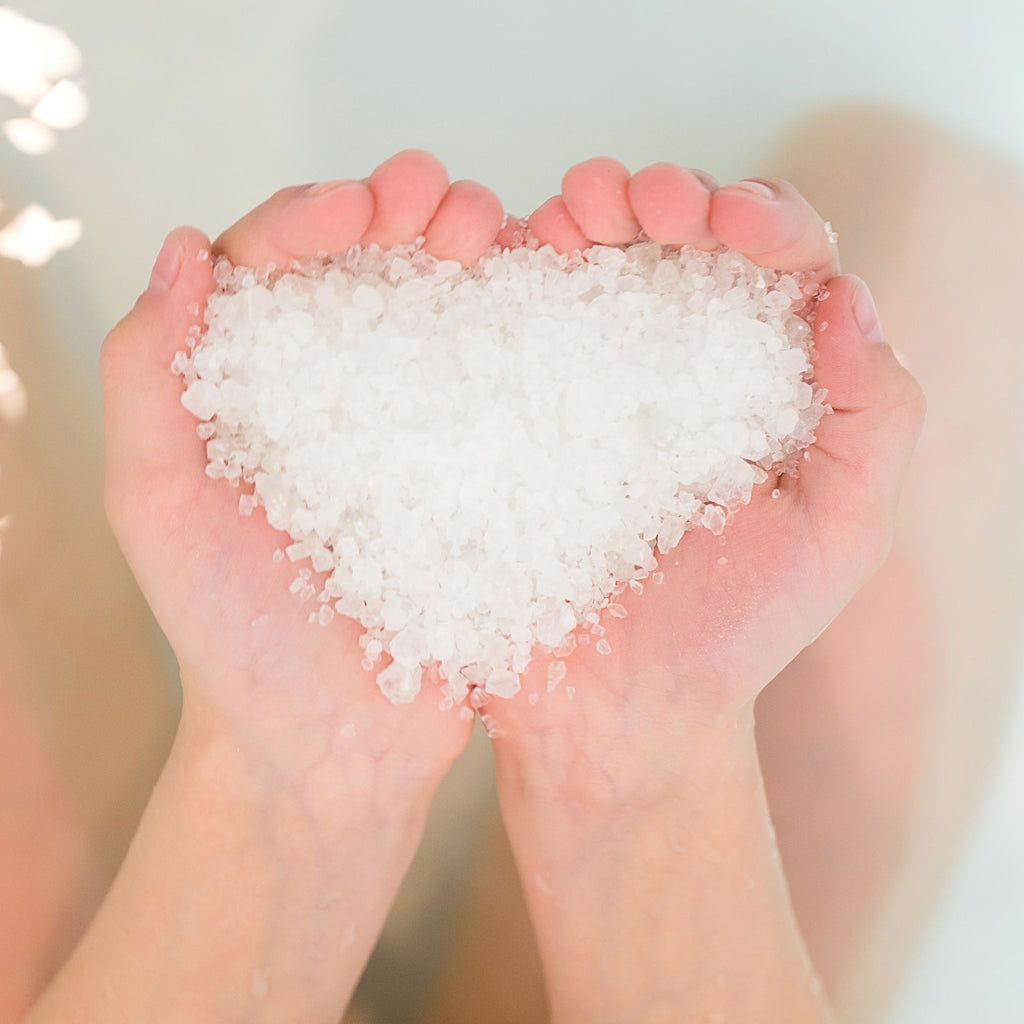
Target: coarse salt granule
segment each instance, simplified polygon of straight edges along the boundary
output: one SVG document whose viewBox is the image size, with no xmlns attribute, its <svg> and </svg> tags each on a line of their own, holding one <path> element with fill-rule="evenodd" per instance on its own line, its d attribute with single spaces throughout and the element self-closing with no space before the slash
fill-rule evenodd
<svg viewBox="0 0 1024 1024">
<path fill-rule="evenodd" d="M 511 698 L 536 645 L 560 658 L 572 652 L 576 627 L 596 625 L 602 608 L 621 618 L 626 611 L 613 599 L 627 586 L 636 593 L 686 531 L 700 526 L 718 534 L 769 471 L 787 471 L 809 443 L 826 406 L 812 375 L 812 330 L 795 311 L 807 297 L 802 279 L 765 270 L 728 249 L 710 253 L 645 243 L 564 256 L 547 247 L 493 248 L 468 270 L 409 246 L 385 251 L 373 245 L 302 265 L 281 276 L 216 261 L 217 289 L 206 304 L 206 332 L 173 362 L 184 381 L 183 404 L 201 421 L 210 477 L 250 485 L 238 504 L 244 515 L 262 506 L 270 525 L 289 534 L 288 557 L 312 566 L 291 586 L 305 601 L 319 591 L 322 605 L 309 619 L 328 625 L 333 612 L 358 619 L 367 631 L 366 664 L 385 653 L 393 660 L 376 672 L 380 689 L 396 704 L 416 698 L 424 665 L 438 664 L 444 706 L 460 705 L 470 691 Z M 548 669 L 549 688 L 561 681 L 566 667 L 558 660 Z M 600 629 L 597 651 L 611 650 Z"/>
</svg>

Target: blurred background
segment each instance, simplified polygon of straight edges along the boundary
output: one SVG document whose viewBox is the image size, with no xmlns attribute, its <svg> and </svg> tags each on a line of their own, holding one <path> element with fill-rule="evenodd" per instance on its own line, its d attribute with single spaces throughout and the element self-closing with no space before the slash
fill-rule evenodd
<svg viewBox="0 0 1024 1024">
<path fill-rule="evenodd" d="M 74 84 L 59 110 L 40 110 L 2 87 L 17 55 L 0 41 L 0 122 L 34 120 L 52 134 L 22 123 L 0 140 L 0 231 L 31 204 L 49 212 L 35 219 L 58 252 L 43 265 L 26 272 L 11 234 L 0 265 L 37 293 L 45 329 L 74 367 L 83 417 L 98 416 L 97 356 L 102 338 L 143 288 L 165 232 L 186 222 L 215 235 L 282 185 L 364 175 L 399 148 L 426 147 L 446 164 L 452 179 L 476 178 L 497 191 L 508 211 L 524 216 L 557 190 L 564 169 L 592 155 L 611 154 L 634 169 L 661 159 L 703 168 L 722 181 L 763 173 L 765 160 L 795 123 L 832 105 L 873 100 L 927 119 L 1024 169 L 1024 6 L 998 0 L 836 4 L 689 3 L 684 0 L 515 0 L 437 0 L 431 3 L 334 0 L 184 0 L 160 6 L 113 0 L 16 0 L 3 9 L 62 29 L 76 47 L 61 74 Z M 890 1019 L 893 1024 L 1019 1020 L 1024 938 L 1024 683 L 1022 678 L 963 854 Z M 442 794 L 438 816 L 470 835 L 488 800 L 486 748 L 478 742 L 456 781 Z M 456 889 L 472 848 L 468 838 L 456 849 L 437 842 L 434 867 L 427 894 Z M 414 931 L 426 900 L 411 884 L 399 910 Z M 63 401 L 44 378 L 26 383 L 30 404 Z M 14 22 L 0 20 L 0 32 L 13 39 Z M 381 978 L 399 962 L 383 960 Z M 9 312 L 0 307 L 0 333 Z"/>
</svg>

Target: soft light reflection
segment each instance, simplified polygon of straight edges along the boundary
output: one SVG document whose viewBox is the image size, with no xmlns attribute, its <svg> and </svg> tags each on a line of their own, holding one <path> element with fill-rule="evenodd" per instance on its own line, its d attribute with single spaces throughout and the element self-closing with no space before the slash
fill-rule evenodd
<svg viewBox="0 0 1024 1024">
<path fill-rule="evenodd" d="M 50 151 L 58 141 L 55 132 L 80 125 L 88 113 L 88 101 L 80 85 L 71 79 L 81 71 L 82 57 L 79 50 L 62 29 L 34 21 L 5 6 L 0 6 L 0 98 L 7 97 L 24 110 L 22 115 L 6 119 L 0 126 L 9 142 L 22 153 L 35 157 Z M 16 259 L 31 267 L 41 266 L 57 252 L 72 246 L 81 235 L 81 223 L 75 219 L 55 219 L 45 207 L 31 203 L 0 230 L 0 256 Z M 0 341 L 0 425 L 15 423 L 26 414 L 27 394 Z M 0 552 L 12 517 L 0 515 Z M 0 211 L 5 207 L 0 197 Z"/>
<path fill-rule="evenodd" d="M 37 204 L 31 204 L 22 211 L 5 227 L 0 231 L 0 255 L 18 259 L 27 266 L 34 267 L 40 266 L 49 261 L 55 253 L 68 248 L 77 242 L 82 232 L 81 222 L 77 219 L 55 220 L 45 208 Z"/>
<path fill-rule="evenodd" d="M 69 129 L 81 124 L 88 112 L 88 100 L 80 85 L 70 78 L 81 71 L 82 59 L 80 51 L 64 32 L 56 27 L 36 22 L 5 6 L 0 6 L 0 94 L 13 100 L 25 110 L 24 115 L 7 119 L 0 125 L 9 143 L 28 156 L 40 156 L 50 151 L 57 142 L 56 131 Z M 34 267 L 46 262 L 57 252 L 75 243 L 81 234 L 81 222 L 72 219 L 58 220 L 39 204 L 32 204 L 15 217 L 0 233 L 0 254 Z"/>
</svg>

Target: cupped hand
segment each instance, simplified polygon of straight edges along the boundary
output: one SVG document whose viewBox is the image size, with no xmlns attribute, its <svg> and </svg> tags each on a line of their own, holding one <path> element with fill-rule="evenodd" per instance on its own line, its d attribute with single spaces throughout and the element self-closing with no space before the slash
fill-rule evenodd
<svg viewBox="0 0 1024 1024">
<path fill-rule="evenodd" d="M 311 607 L 288 590 L 298 567 L 272 556 L 291 541 L 268 525 L 261 512 L 244 519 L 238 512 L 239 490 L 205 475 L 206 456 L 194 419 L 181 405 L 182 381 L 169 370 L 175 353 L 185 348 L 190 329 L 201 324 L 205 298 L 214 290 L 213 261 L 222 253 L 236 265 L 289 267 L 295 260 L 345 249 L 356 243 L 405 244 L 425 235 L 425 248 L 437 257 L 471 263 L 494 241 L 504 219 L 500 203 L 490 191 L 468 180 L 452 183 L 438 160 L 420 151 L 404 151 L 382 164 L 364 181 L 343 181 L 281 190 L 222 234 L 213 245 L 196 229 L 172 231 L 158 259 L 149 289 L 104 342 L 101 360 L 107 442 L 107 512 L 127 558 L 178 659 L 182 675 L 185 711 L 246 728 L 299 769 L 316 764 L 342 742 L 361 743 L 370 754 L 370 772 L 386 760 L 429 775 L 444 770 L 468 740 L 471 723 L 455 712 L 441 713 L 428 691 L 411 707 L 393 707 L 380 693 L 371 674 L 360 668 L 359 624 L 339 616 L 325 628 L 308 622 Z"/>
<path fill-rule="evenodd" d="M 814 640 L 883 561 L 891 541 L 897 497 L 924 414 L 922 391 L 882 338 L 867 287 L 853 276 L 840 276 L 835 243 L 827 225 L 790 184 L 779 181 L 744 182 L 719 188 L 704 174 L 657 163 L 633 176 L 619 163 L 600 157 L 572 168 L 563 179 L 562 194 L 542 205 L 528 221 L 535 236 L 562 251 L 631 242 L 641 230 L 654 241 L 713 249 L 722 244 L 743 253 L 759 265 L 785 272 L 801 272 L 822 288 L 805 313 L 815 319 L 815 374 L 834 412 L 824 417 L 797 475 L 772 476 L 729 520 L 721 537 L 701 528 L 688 532 L 674 550 L 659 558 L 659 575 L 644 581 L 641 595 L 627 588 L 616 600 L 628 613 L 625 618 L 601 617 L 610 653 L 599 653 L 593 636 L 564 660 L 565 678 L 548 693 L 548 657 L 535 657 L 516 698 L 490 701 L 485 709 L 495 736 L 500 771 L 521 775 L 529 763 L 534 779 L 560 779 L 589 792 L 600 788 L 610 800 L 628 800 L 671 777 L 681 745 L 703 729 L 728 727 L 748 713 L 758 692 L 804 647 Z"/>
</svg>

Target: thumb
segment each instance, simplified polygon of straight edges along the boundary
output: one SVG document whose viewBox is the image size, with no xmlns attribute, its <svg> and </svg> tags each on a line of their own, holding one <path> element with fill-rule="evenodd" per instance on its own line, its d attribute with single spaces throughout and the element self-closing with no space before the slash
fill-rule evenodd
<svg viewBox="0 0 1024 1024">
<path fill-rule="evenodd" d="M 187 349 L 192 329 L 201 326 L 206 298 L 214 288 L 210 242 L 201 232 L 191 228 L 178 228 L 168 235 L 154 265 L 149 285 L 126 317 L 110 333 L 103 343 L 100 359 L 106 441 L 106 490 L 108 514 L 119 537 L 125 525 L 125 508 L 185 500 L 204 479 L 205 456 L 202 445 L 196 440 L 196 419 L 181 405 L 182 383 L 170 368 L 176 353 Z"/>
<path fill-rule="evenodd" d="M 921 388 L 885 340 L 870 292 L 860 279 L 848 274 L 828 282 L 826 298 L 819 303 L 815 325 L 816 379 L 827 391 L 827 399 L 834 412 L 821 421 L 801 488 L 821 522 L 830 522 L 849 535 L 857 527 L 890 533 L 895 507 L 923 421 L 925 402 Z"/>
</svg>

